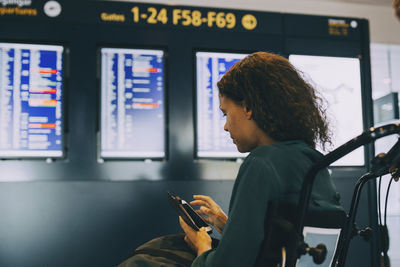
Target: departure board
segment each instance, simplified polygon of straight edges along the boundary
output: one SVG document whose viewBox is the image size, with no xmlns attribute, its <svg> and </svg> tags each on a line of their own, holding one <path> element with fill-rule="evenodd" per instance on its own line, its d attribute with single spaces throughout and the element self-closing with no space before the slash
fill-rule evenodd
<svg viewBox="0 0 400 267">
<path fill-rule="evenodd" d="M 165 119 L 164 96 L 164 52 L 160 50 L 128 49 L 115 48 L 101 48 L 101 146 L 100 157 L 105 158 L 165 158 Z"/>
<path fill-rule="evenodd" d="M 63 157 L 62 136 L 63 131 L 62 108 L 63 78 L 63 46 L 14 43 L 0 43 L 0 158 L 29 157 Z"/>
<path fill-rule="evenodd" d="M 197 148 L 196 153 L 198 158 L 238 158 L 248 155 L 238 152 L 236 147 L 229 135 L 224 129 L 225 119 L 219 107 L 219 92 L 216 84 L 229 69 L 237 62 L 247 56 L 246 54 L 228 53 L 202 52 L 196 52 L 196 79 L 197 103 L 196 122 L 197 126 L 196 133 L 196 138 Z"/>
<path fill-rule="evenodd" d="M 333 57 L 301 55 L 290 55 L 289 60 L 296 68 L 302 72 L 304 78 L 314 86 L 319 94 L 327 101 L 327 113 L 329 121 L 333 134 L 333 148 L 336 148 L 353 138 L 359 135 L 363 132 L 362 100 L 361 89 L 361 83 L 360 62 L 358 58 Z M 360 166 L 364 165 L 364 149 L 361 147 L 332 164 L 338 166 Z"/>
</svg>

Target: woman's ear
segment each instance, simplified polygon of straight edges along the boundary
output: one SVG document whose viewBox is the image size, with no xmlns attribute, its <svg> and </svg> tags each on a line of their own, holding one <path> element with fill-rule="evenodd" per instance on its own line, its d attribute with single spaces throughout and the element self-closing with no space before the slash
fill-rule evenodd
<svg viewBox="0 0 400 267">
<path fill-rule="evenodd" d="M 246 118 L 250 120 L 252 116 L 252 110 L 245 105 L 243 105 L 244 110 Z"/>
</svg>

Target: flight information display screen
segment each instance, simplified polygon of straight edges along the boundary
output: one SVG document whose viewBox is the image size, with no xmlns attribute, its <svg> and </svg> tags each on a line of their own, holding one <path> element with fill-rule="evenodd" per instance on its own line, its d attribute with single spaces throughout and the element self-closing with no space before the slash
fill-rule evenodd
<svg viewBox="0 0 400 267">
<path fill-rule="evenodd" d="M 118 48 L 101 48 L 101 146 L 100 157 L 105 158 L 165 158 L 165 119 L 164 96 L 164 51 L 160 50 L 126 49 Z"/>
<path fill-rule="evenodd" d="M 237 62 L 247 56 L 247 54 L 227 53 L 203 52 L 196 52 L 196 82 L 197 100 L 196 141 L 197 145 L 196 152 L 198 158 L 238 158 L 248 155 L 238 152 L 236 147 L 229 135 L 224 129 L 225 119 L 219 107 L 219 100 L 218 96 L 219 92 L 216 84 L 227 71 Z"/>
<path fill-rule="evenodd" d="M 63 76 L 63 46 L 55 45 L 48 45 L 13 43 L 0 43 L 0 158 L 25 157 L 63 157 L 63 149 L 62 135 L 63 131 L 62 110 Z"/>
<path fill-rule="evenodd" d="M 353 138 L 359 135 L 363 132 L 362 100 L 361 89 L 361 85 L 360 62 L 358 58 L 332 57 L 300 55 L 289 55 L 289 61 L 303 74 L 303 78 L 316 88 L 317 92 L 327 101 L 327 113 L 333 135 L 333 149 L 343 144 Z M 364 157 L 364 149 L 361 147 L 332 164 L 338 166 L 363 166 L 365 162 Z"/>
</svg>

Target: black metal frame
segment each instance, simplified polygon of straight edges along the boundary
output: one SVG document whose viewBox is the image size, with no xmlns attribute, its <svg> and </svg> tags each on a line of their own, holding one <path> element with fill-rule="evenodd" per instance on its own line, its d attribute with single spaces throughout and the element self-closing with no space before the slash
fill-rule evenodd
<svg viewBox="0 0 400 267">
<path fill-rule="evenodd" d="M 400 133 L 400 123 L 386 125 L 376 128 L 371 128 L 328 154 L 313 165 L 306 176 L 302 187 L 298 209 L 298 219 L 295 226 L 296 233 L 299 237 L 300 242 L 296 245 L 297 251 L 288 255 L 285 266 L 295 266 L 298 258 L 301 256 L 300 250 L 305 246 L 303 232 L 306 212 L 308 208 L 312 190 L 313 183 L 316 176 L 319 171 L 327 167 L 332 163 L 347 154 L 361 146 L 365 145 L 385 136 L 393 134 Z M 372 162 L 372 169 L 361 177 L 356 184 L 351 203 L 351 207 L 346 219 L 345 225 L 340 236 L 337 251 L 332 265 L 341 267 L 345 264 L 348 248 L 352 238 L 359 233 L 355 227 L 354 223 L 357 212 L 361 191 L 364 184 L 368 181 L 389 172 L 389 168 L 393 165 L 391 161 L 380 160 L 382 162 Z M 399 142 L 386 154 L 391 154 L 399 158 L 398 152 Z"/>
</svg>

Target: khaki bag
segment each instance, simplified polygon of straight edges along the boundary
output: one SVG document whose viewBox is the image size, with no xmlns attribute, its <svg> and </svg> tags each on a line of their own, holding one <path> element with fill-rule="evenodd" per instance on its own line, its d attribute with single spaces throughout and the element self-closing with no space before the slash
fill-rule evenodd
<svg viewBox="0 0 400 267">
<path fill-rule="evenodd" d="M 122 262 L 118 267 L 189 267 L 196 257 L 195 253 L 191 250 L 184 240 L 184 233 L 180 234 L 176 234 L 159 237 L 147 242 L 136 249 L 131 257 Z"/>
</svg>

